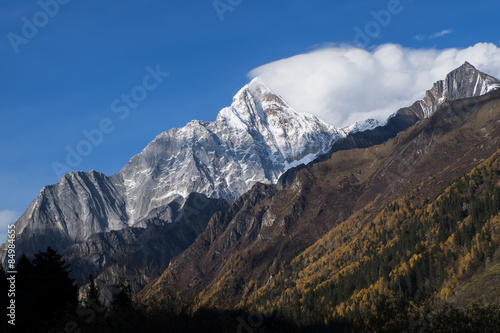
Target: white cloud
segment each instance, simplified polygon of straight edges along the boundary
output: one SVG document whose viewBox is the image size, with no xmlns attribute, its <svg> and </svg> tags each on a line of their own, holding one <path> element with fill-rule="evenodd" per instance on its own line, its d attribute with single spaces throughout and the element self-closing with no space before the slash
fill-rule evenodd
<svg viewBox="0 0 500 333">
<path fill-rule="evenodd" d="M 329 47 L 270 63 L 254 69 L 249 73 L 250 77 L 260 76 L 271 89 L 282 96 L 297 111 L 310 113 L 336 126 L 348 125 L 360 120 L 374 118 L 382 121 L 402 107 L 411 105 L 415 101 L 422 98 L 426 90 L 430 89 L 435 81 L 444 79 L 446 74 L 468 61 L 480 70 L 496 77 L 500 77 L 500 48 L 493 44 L 481 43 L 465 49 L 411 49 L 392 44 L 382 45 L 372 51 L 346 46 Z"/>
<path fill-rule="evenodd" d="M 420 42 L 424 41 L 428 39 L 434 39 L 442 37 L 449 34 L 453 33 L 453 30 L 451 29 L 447 29 L 440 32 L 435 33 L 431 35 L 428 38 L 425 34 L 421 34 L 414 36 L 414 39 Z"/>
<path fill-rule="evenodd" d="M 20 213 L 12 210 L 2 210 L 4 211 L 0 211 L 0 245 L 4 243 L 7 239 L 8 225 L 11 224 L 15 223 L 20 216 Z"/>
<path fill-rule="evenodd" d="M 423 34 L 419 34 L 419 35 L 414 36 L 415 40 L 420 41 L 424 41 L 426 38 L 427 37 Z"/>
<path fill-rule="evenodd" d="M 435 38 L 439 38 L 452 33 L 454 31 L 450 29 L 446 29 L 448 30 L 444 30 L 440 32 L 433 34 L 428 38 L 432 39 Z"/>
</svg>

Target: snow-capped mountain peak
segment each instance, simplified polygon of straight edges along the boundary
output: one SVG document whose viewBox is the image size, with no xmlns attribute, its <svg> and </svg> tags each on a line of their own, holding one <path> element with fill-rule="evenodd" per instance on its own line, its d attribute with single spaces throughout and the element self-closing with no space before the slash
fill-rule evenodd
<svg viewBox="0 0 500 333">
<path fill-rule="evenodd" d="M 273 92 L 257 77 L 244 87 L 234 96 L 232 105 L 221 110 L 214 122 L 191 121 L 185 128 L 171 130 L 161 134 L 123 168 L 121 172 L 129 198 L 127 206 L 131 217 L 132 224 L 144 218 L 156 207 L 162 206 L 174 200 L 184 201 L 178 194 L 196 192 L 217 198 L 234 199 L 248 190 L 257 182 L 274 183 L 283 172 L 300 162 L 308 162 L 315 157 L 326 152 L 334 141 L 346 134 L 310 115 L 296 112 L 280 97 Z"/>
</svg>

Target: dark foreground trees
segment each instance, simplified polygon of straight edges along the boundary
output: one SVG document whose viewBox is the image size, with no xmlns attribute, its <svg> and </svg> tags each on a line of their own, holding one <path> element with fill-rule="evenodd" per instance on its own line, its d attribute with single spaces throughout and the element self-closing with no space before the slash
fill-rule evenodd
<svg viewBox="0 0 500 333">
<path fill-rule="evenodd" d="M 491 305 L 487 306 L 474 305 L 464 309 L 458 309 L 448 305 L 420 307 L 409 311 L 403 307 L 391 306 L 386 307 L 386 311 L 367 317 L 350 320 L 340 318 L 326 325 L 320 324 L 309 327 L 299 327 L 275 315 L 264 315 L 239 311 L 220 311 L 203 309 L 194 313 L 173 314 L 159 305 L 153 309 L 143 309 L 132 301 L 130 289 L 126 280 L 121 283 L 120 290 L 109 306 L 103 306 L 99 289 L 92 277 L 88 293 L 78 305 L 78 290 L 69 276 L 70 271 L 61 256 L 54 250 L 48 247 L 47 251 L 37 254 L 33 260 L 23 256 L 17 264 L 16 297 L 16 327 L 7 324 L 7 316 L 2 319 L 1 332 L 58 332 L 84 333 L 115 332 L 243 332 L 398 332 L 500 332 L 500 307 Z M 5 308 L 8 285 L 4 271 L 0 269 L 1 308 Z"/>
<path fill-rule="evenodd" d="M 2 330 L 9 332 L 58 332 L 57 329 L 61 328 L 60 323 L 72 313 L 74 313 L 78 304 L 78 288 L 69 276 L 69 267 L 58 252 L 50 247 L 46 251 L 36 254 L 33 261 L 23 255 L 18 262 L 15 284 L 15 297 L 8 297 L 15 300 L 16 311 L 15 326 L 8 324 L 9 318 L 2 316 Z M 6 295 L 8 290 L 4 290 L 1 295 Z"/>
</svg>

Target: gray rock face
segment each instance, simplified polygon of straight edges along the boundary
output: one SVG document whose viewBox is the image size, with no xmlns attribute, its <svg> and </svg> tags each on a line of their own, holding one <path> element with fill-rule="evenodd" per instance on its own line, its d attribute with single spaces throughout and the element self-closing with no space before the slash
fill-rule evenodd
<svg viewBox="0 0 500 333">
<path fill-rule="evenodd" d="M 448 101 L 457 100 L 484 95 L 493 90 L 500 88 L 500 81 L 490 76 L 479 71 L 469 63 L 465 62 L 462 66 L 449 73 L 444 80 L 436 82 L 431 89 L 426 92 L 425 97 L 414 106 L 421 108 L 422 118 L 428 118 L 437 110 L 438 106 Z"/>
<path fill-rule="evenodd" d="M 259 79 L 255 79 L 241 90 L 234 98 L 232 106 L 224 109 L 219 114 L 215 122 L 192 121 L 183 128 L 170 130 L 161 134 L 139 154 L 133 157 L 120 173 L 123 178 L 126 190 L 127 204 L 127 211 L 132 221 L 138 221 L 146 217 L 154 208 L 162 206 L 176 199 L 182 201 L 190 192 L 198 192 L 213 198 L 235 199 L 247 191 L 256 183 L 275 183 L 281 174 L 291 167 L 314 159 L 317 155 L 328 151 L 334 141 L 346 135 L 345 131 L 337 129 L 310 115 L 298 113 L 289 107 L 284 101 L 269 90 Z"/>
<path fill-rule="evenodd" d="M 16 244 L 18 250 L 29 255 L 45 249 L 50 245 L 58 249 L 62 249 L 77 242 L 83 241 L 95 233 L 121 229 L 127 226 L 128 218 L 126 214 L 126 201 L 123 195 L 124 187 L 121 179 L 117 176 L 108 177 L 92 170 L 90 173 L 74 172 L 65 175 L 57 184 L 44 187 L 16 224 L 17 239 Z M 5 243 L 0 250 L 5 252 Z"/>
</svg>

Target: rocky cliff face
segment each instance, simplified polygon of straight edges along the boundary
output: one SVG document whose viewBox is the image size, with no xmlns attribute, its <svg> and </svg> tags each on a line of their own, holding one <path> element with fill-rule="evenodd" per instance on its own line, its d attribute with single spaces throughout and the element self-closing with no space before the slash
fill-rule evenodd
<svg viewBox="0 0 500 333">
<path fill-rule="evenodd" d="M 15 225 L 18 236 L 16 243 L 18 249 L 30 255 L 51 245 L 55 248 L 62 249 L 75 243 L 83 241 L 95 233 L 121 229 L 128 225 L 128 218 L 126 212 L 126 202 L 123 183 L 118 176 L 107 177 L 99 172 L 91 171 L 90 173 L 74 172 L 65 175 L 57 184 L 44 187 L 39 194 Z"/>
<path fill-rule="evenodd" d="M 437 109 L 441 105 L 445 102 L 450 101 L 457 100 L 484 95 L 493 90 L 500 88 L 500 82 L 496 79 L 486 74 L 479 71 L 469 63 L 465 62 L 462 66 L 449 73 L 444 80 L 436 82 L 431 89 L 426 92 L 425 97 L 413 107 L 421 109 L 421 117 L 430 117 Z"/>
</svg>

